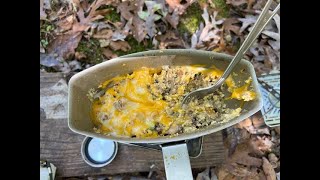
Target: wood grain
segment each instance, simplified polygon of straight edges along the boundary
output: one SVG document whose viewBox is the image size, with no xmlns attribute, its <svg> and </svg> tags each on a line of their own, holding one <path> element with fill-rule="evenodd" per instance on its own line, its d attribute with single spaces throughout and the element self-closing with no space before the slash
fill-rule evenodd
<svg viewBox="0 0 320 180">
<path fill-rule="evenodd" d="M 119 149 L 116 157 L 112 163 L 102 168 L 93 168 L 86 164 L 82 159 L 80 151 L 81 144 L 84 137 L 73 132 L 68 128 L 67 119 L 46 119 L 40 116 L 40 159 L 43 159 L 53 163 L 57 168 L 57 176 L 62 177 L 85 176 L 89 175 L 112 174 L 149 171 L 152 164 L 155 164 L 159 169 L 163 169 L 164 166 L 161 152 L 127 145 L 119 143 Z M 202 154 L 197 158 L 191 159 L 191 164 L 192 168 L 204 168 L 210 166 L 215 166 L 221 164 L 224 158 L 224 151 L 221 132 L 218 132 L 204 137 L 204 140 Z M 64 77 L 60 74 L 41 74 L 40 83 L 42 88 L 51 86 Z"/>
</svg>

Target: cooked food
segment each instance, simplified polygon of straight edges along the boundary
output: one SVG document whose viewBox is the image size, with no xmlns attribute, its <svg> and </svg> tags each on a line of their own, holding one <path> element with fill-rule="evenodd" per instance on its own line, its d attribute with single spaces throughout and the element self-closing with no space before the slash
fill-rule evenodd
<svg viewBox="0 0 320 180">
<path fill-rule="evenodd" d="M 127 137 L 148 138 L 192 132 L 207 126 L 226 122 L 238 116 L 242 109 L 239 107 L 232 109 L 226 106 L 225 101 L 232 99 L 236 99 L 244 102 L 254 100 L 257 95 L 250 88 L 251 81 L 250 77 L 243 86 L 237 87 L 231 75 L 224 84 L 219 90 L 200 99 L 196 99 L 190 102 L 187 106 L 181 107 L 181 103 L 184 96 L 188 93 L 201 87 L 206 87 L 214 84 L 223 72 L 214 67 L 206 68 L 199 66 L 164 66 L 159 69 L 144 67 L 129 74 L 118 76 L 104 82 L 98 87 L 99 91 L 91 91 L 89 94 L 92 101 L 92 120 L 96 127 L 94 128 L 96 132 L 108 135 Z M 225 88 L 231 93 L 227 98 L 221 88 Z"/>
</svg>

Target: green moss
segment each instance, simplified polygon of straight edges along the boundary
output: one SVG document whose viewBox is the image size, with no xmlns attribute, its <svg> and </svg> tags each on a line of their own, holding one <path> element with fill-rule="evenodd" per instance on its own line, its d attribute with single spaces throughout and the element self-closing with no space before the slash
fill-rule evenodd
<svg viewBox="0 0 320 180">
<path fill-rule="evenodd" d="M 54 30 L 56 28 L 54 24 L 53 24 L 48 21 L 40 21 L 40 42 L 43 47 L 46 48 L 50 42 L 53 38 Z"/>
<path fill-rule="evenodd" d="M 129 51 L 125 52 L 119 50 L 114 52 L 116 54 L 119 56 L 120 56 L 133 53 L 144 51 L 151 49 L 153 47 L 152 42 L 152 41 L 148 39 L 149 40 L 145 40 L 147 43 L 145 46 L 143 42 L 140 43 L 133 38 L 132 36 L 128 36 L 126 39 L 126 40 L 129 44 L 131 47 L 131 49 Z"/>
<path fill-rule="evenodd" d="M 194 33 L 196 33 L 195 32 L 199 26 L 200 22 L 203 22 L 202 14 L 203 12 L 201 8 L 198 3 L 193 3 L 192 5 L 187 8 L 187 10 L 183 16 L 181 17 L 180 22 L 178 26 L 178 30 L 181 35 L 185 33 L 187 33 L 190 35 Z"/>
<path fill-rule="evenodd" d="M 80 61 L 84 61 L 87 63 L 93 64 L 97 64 L 102 62 L 104 58 L 102 53 L 102 49 L 100 47 L 99 41 L 95 39 L 92 39 L 89 41 L 83 38 L 80 42 L 76 50 L 77 52 L 81 52 L 85 54 L 86 56 L 86 58 Z"/>
<path fill-rule="evenodd" d="M 120 20 L 120 14 L 117 13 L 115 8 L 111 6 L 107 6 L 107 9 L 111 9 L 111 11 L 109 11 L 109 13 L 105 15 L 105 19 L 110 21 L 113 22 L 119 22 Z"/>
<path fill-rule="evenodd" d="M 229 16 L 229 12 L 230 8 L 229 7 L 226 3 L 226 0 L 213 0 L 213 2 L 218 10 L 219 10 L 218 17 L 220 16 L 224 18 L 230 17 Z"/>
</svg>

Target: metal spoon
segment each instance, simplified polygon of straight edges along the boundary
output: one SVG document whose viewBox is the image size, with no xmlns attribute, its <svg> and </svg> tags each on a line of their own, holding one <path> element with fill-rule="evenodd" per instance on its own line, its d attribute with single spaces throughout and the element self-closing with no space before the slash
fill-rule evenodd
<svg viewBox="0 0 320 180">
<path fill-rule="evenodd" d="M 218 89 L 225 81 L 232 71 L 234 67 L 238 64 L 244 55 L 246 51 L 250 48 L 253 43 L 260 34 L 264 28 L 277 12 L 280 8 L 280 2 L 277 6 L 271 13 L 269 13 L 269 9 L 271 4 L 272 4 L 273 0 L 268 0 L 268 1 L 265 6 L 258 18 L 253 28 L 236 54 L 227 68 L 224 72 L 223 74 L 213 86 L 206 87 L 204 88 L 200 88 L 196 90 L 191 92 L 185 96 L 182 102 L 182 105 L 189 103 L 192 98 L 200 98 L 210 93 L 212 93 Z"/>
</svg>

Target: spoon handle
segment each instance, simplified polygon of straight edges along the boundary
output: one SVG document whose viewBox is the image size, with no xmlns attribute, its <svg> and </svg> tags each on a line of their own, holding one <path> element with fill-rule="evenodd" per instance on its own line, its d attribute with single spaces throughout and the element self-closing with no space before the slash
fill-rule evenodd
<svg viewBox="0 0 320 180">
<path fill-rule="evenodd" d="M 269 9 L 271 4 L 272 4 L 273 0 L 268 0 L 268 1 L 265 6 L 258 18 L 252 29 L 248 35 L 244 42 L 239 49 L 229 65 L 228 66 L 221 77 L 217 82 L 215 86 L 217 85 L 221 85 L 225 80 L 229 76 L 233 69 L 243 57 L 246 52 L 251 46 L 256 39 L 260 34 L 264 28 L 277 12 L 280 8 L 280 2 L 277 6 L 271 13 L 269 13 Z"/>
</svg>

